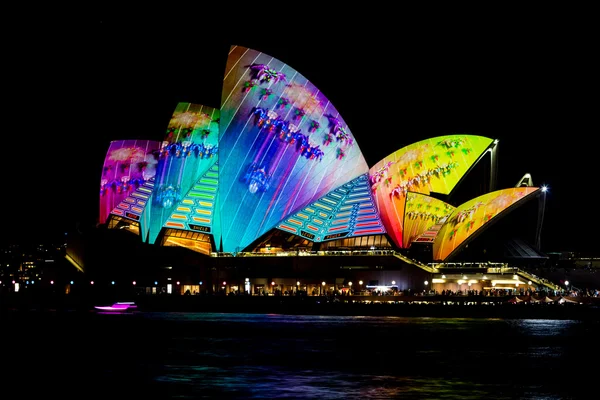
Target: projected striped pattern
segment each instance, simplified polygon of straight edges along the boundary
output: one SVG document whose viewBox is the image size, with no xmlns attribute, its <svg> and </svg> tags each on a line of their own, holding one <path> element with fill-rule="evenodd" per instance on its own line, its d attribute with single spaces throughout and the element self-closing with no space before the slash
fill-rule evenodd
<svg viewBox="0 0 600 400">
<path fill-rule="evenodd" d="M 316 242 L 338 239 L 337 238 L 386 233 L 375 207 L 368 180 L 368 175 L 364 174 L 346 184 L 339 187 L 286 219 L 281 223 L 277 225 L 278 229 L 304 237 Z"/>
<path fill-rule="evenodd" d="M 141 185 L 122 201 L 118 204 L 116 208 L 111 211 L 111 214 L 127 218 L 139 222 L 141 218 L 146 206 L 150 200 L 154 186 L 154 177 L 153 177 Z"/>
<path fill-rule="evenodd" d="M 211 233 L 214 219 L 216 201 L 218 185 L 218 166 L 216 162 L 209 169 L 192 187 L 165 222 L 164 227 L 182 229 L 207 233 Z"/>
<path fill-rule="evenodd" d="M 439 223 L 432 226 L 415 239 L 414 242 L 420 242 L 433 243 L 443 224 L 444 223 Z"/>
</svg>

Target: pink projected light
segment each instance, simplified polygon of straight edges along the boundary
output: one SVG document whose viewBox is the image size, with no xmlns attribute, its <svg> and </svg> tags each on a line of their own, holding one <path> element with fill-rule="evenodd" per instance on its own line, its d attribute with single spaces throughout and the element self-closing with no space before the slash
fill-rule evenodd
<svg viewBox="0 0 600 400">
<path fill-rule="evenodd" d="M 119 302 L 115 303 L 111 306 L 95 306 L 94 308 L 98 310 L 105 311 L 123 311 L 130 310 L 138 308 L 137 307 L 134 302 Z"/>
<path fill-rule="evenodd" d="M 125 217 L 139 222 L 140 218 L 139 211 L 139 203 L 133 199 L 133 203 L 125 200 L 142 185 L 152 179 L 155 175 L 160 142 L 149 140 L 119 140 L 111 142 L 104 161 L 100 184 L 100 209 L 99 218 L 101 223 L 105 223 L 111 211 L 117 209 Z"/>
</svg>

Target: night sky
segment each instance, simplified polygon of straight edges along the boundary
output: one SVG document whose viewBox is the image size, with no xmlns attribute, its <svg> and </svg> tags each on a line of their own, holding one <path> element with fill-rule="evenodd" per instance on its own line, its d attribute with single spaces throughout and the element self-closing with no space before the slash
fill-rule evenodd
<svg viewBox="0 0 600 400">
<path fill-rule="evenodd" d="M 2 225 L 3 239 L 55 237 L 73 229 L 94 225 L 98 215 L 98 192 L 103 159 L 112 139 L 161 139 L 177 102 L 192 102 L 219 108 L 223 73 L 230 44 L 251 47 L 284 61 L 312 81 L 334 104 L 352 132 L 369 165 L 408 144 L 431 137 L 457 133 L 475 134 L 499 139 L 498 189 L 513 187 L 525 173 L 532 173 L 534 185 L 549 185 L 542 240 L 542 251 L 594 250 L 597 201 L 593 195 L 596 172 L 598 122 L 596 117 L 597 63 L 590 48 L 591 38 L 584 25 L 534 22 L 526 19 L 490 25 L 488 20 L 429 21 L 408 26 L 390 16 L 380 17 L 372 28 L 358 19 L 341 21 L 325 18 L 315 27 L 308 17 L 292 25 L 266 17 L 235 21 L 233 28 L 191 17 L 179 25 L 164 21 L 141 22 L 95 15 L 77 19 L 38 19 L 24 26 L 11 25 L 7 54 L 8 70 L 5 76 L 11 102 L 5 115 L 2 204 L 6 217 Z"/>
</svg>

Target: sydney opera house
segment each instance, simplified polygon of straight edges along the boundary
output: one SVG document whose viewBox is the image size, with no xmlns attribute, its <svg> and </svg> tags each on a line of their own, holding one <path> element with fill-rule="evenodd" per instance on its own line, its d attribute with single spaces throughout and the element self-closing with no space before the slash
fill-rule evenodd
<svg viewBox="0 0 600 400">
<path fill-rule="evenodd" d="M 187 292 L 244 291 L 254 294 L 306 290 L 309 294 L 332 290 L 471 290 L 553 286 L 514 266 L 517 259 L 544 260 L 544 256 L 533 246 L 513 246 L 513 252 L 491 248 L 499 241 L 493 227 L 530 203 L 535 206 L 532 238 L 539 238 L 545 193 L 527 175 L 513 187 L 495 189 L 497 139 L 482 136 L 458 134 L 427 138 L 394 151 L 374 165 L 368 165 L 360 149 L 360 139 L 353 135 L 340 113 L 318 88 L 286 63 L 256 50 L 239 46 L 231 46 L 224 73 L 220 108 L 181 102 L 173 112 L 163 140 L 130 140 L 116 137 L 109 145 L 100 175 L 99 221 L 104 231 L 102 248 L 72 246 L 71 261 L 87 273 L 137 284 L 152 292 Z M 456 201 L 455 190 L 478 170 L 485 192 L 466 200 Z"/>
</svg>

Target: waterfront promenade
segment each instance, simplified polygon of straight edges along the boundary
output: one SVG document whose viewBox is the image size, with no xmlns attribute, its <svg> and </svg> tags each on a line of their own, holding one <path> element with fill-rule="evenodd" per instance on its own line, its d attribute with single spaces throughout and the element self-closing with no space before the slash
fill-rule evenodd
<svg viewBox="0 0 600 400">
<path fill-rule="evenodd" d="M 99 297 L 66 295 L 45 297 L 21 296 L 14 294 L 0 297 L 0 312 L 94 312 L 95 305 L 108 305 L 116 301 L 134 301 L 137 306 L 136 312 L 201 312 L 312 315 L 399 316 L 436 317 L 483 318 L 600 319 L 600 297 L 526 296 L 443 296 L 439 295 L 423 296 L 265 296 L 173 295 L 133 295 L 117 299 Z"/>
</svg>

